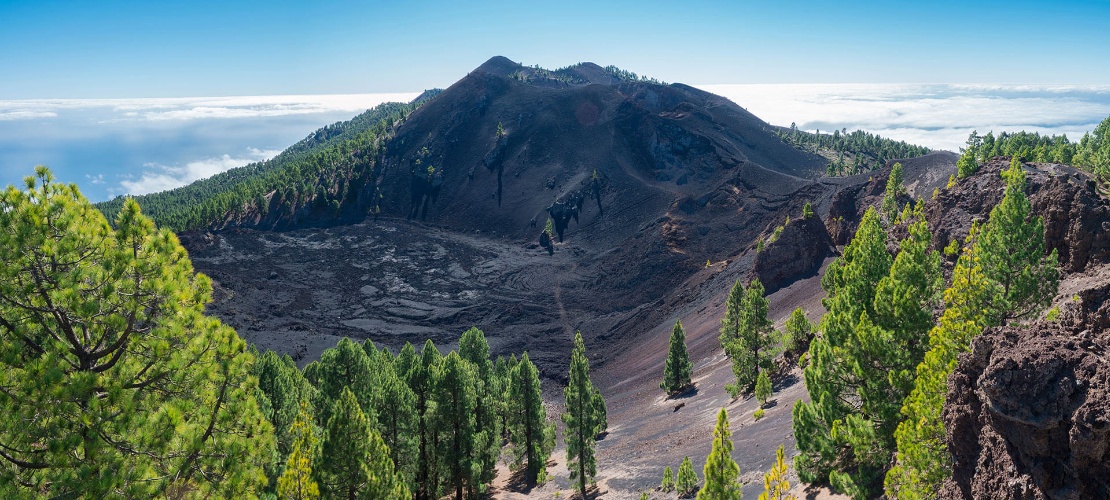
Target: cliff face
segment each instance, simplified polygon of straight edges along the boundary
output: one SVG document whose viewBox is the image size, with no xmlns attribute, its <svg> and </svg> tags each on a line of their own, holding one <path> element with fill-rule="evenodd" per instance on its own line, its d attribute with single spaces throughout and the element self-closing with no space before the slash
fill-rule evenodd
<svg viewBox="0 0 1110 500">
<path fill-rule="evenodd" d="M 1110 331 L 1077 330 L 1060 325 L 1040 324 L 1026 327 L 1004 327 L 988 331 L 974 341 L 972 352 L 961 357 L 957 370 L 950 376 L 944 418 L 948 434 L 948 445 L 955 458 L 954 476 L 945 487 L 945 498 L 1002 498 L 1025 499 L 1054 498 L 1110 498 L 1110 373 L 1106 358 L 1110 344 Z"/>
</svg>

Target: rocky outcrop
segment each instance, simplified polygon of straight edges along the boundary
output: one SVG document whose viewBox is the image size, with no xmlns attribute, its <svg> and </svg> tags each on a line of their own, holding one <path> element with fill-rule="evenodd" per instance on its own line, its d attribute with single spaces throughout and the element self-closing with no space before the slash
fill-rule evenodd
<svg viewBox="0 0 1110 500">
<path fill-rule="evenodd" d="M 1097 185 L 1090 174 L 1063 165 L 1032 163 L 1026 164 L 1027 192 L 1034 213 L 1044 218 L 1046 250 L 1058 250 L 1062 272 L 1084 272 L 1089 266 L 1110 263 L 1110 203 L 1098 193 Z M 1006 186 L 999 173 L 1009 165 L 1009 158 L 998 157 L 983 165 L 978 173 L 960 181 L 951 188 L 939 190 L 937 196 L 926 203 L 926 218 L 934 234 L 935 248 L 942 248 L 954 239 L 961 239 L 965 237 L 973 221 L 986 222 L 992 209 L 1002 198 Z"/>
<path fill-rule="evenodd" d="M 833 243 L 823 223 L 816 216 L 808 219 L 796 219 L 785 225 L 779 236 L 772 242 L 766 245 L 756 256 L 749 278 L 759 278 L 769 294 L 802 278 L 816 274 L 824 260 L 835 253 Z"/>
<path fill-rule="evenodd" d="M 948 446 L 954 457 L 954 474 L 944 487 L 943 498 L 1077 499 L 1110 497 L 1110 366 L 1107 362 L 1110 330 L 1076 330 L 1078 322 L 995 328 L 975 339 L 970 353 L 962 355 L 956 371 L 950 376 L 944 418 L 948 434 Z M 1102 305 L 1088 305 L 1080 308 L 1106 312 Z"/>
</svg>

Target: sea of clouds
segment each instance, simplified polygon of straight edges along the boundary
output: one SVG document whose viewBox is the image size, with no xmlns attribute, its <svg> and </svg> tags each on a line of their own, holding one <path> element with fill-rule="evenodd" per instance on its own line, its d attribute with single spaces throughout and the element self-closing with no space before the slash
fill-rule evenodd
<svg viewBox="0 0 1110 500">
<path fill-rule="evenodd" d="M 384 101 L 411 101 L 418 93 L 174 98 L 0 100 L 0 185 L 16 184 L 38 164 L 49 165 L 61 181 L 78 183 L 88 198 L 97 201 L 127 194 L 141 194 L 170 189 L 248 163 L 268 159 L 321 126 L 347 119 Z M 860 129 L 936 149 L 958 150 L 971 131 L 1034 131 L 1050 134 L 1065 134 L 1074 141 L 1110 115 L 1110 86 L 1023 85 L 789 84 L 731 84 L 697 86 L 728 98 L 771 124 L 787 126 L 794 122 L 802 130 Z"/>
<path fill-rule="evenodd" d="M 413 100 L 419 93 L 314 95 L 176 98 L 0 100 L 0 185 L 16 184 L 38 164 L 46 164 L 63 182 L 77 182 L 85 195 L 96 202 L 127 194 L 144 194 L 171 189 L 233 168 L 268 159 L 324 125 L 348 119 L 383 102 Z"/>
<path fill-rule="evenodd" d="M 728 98 L 771 124 L 787 126 L 793 122 L 801 129 L 809 131 L 846 129 L 850 131 L 861 129 L 887 137 L 935 149 L 958 151 L 971 132 L 1027 131 L 1053 135 L 1065 134 L 1074 142 L 1110 115 L 1110 86 L 901 84 L 826 84 L 746 85 L 703 85 L 699 88 Z"/>
</svg>

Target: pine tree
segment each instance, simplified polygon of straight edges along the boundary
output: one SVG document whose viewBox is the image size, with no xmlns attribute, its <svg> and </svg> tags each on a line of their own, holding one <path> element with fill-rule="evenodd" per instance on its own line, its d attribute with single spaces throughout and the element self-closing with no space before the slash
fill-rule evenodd
<svg viewBox="0 0 1110 500">
<path fill-rule="evenodd" d="M 698 500 L 739 500 L 742 494 L 739 479 L 740 469 L 731 456 L 733 447 L 727 412 L 723 407 L 718 414 L 711 451 L 704 467 L 704 484 L 697 496 Z"/>
<path fill-rule="evenodd" d="M 417 467 L 417 498 L 439 498 L 440 477 L 438 467 L 438 435 L 436 431 L 436 390 L 442 357 L 430 339 L 423 346 L 419 360 L 415 359 L 406 377 L 415 397 L 418 424 L 417 429 L 418 452 Z M 403 349 L 400 359 L 405 357 Z"/>
<path fill-rule="evenodd" d="M 804 371 L 811 402 L 796 402 L 793 413 L 793 426 L 801 453 L 795 460 L 801 480 L 812 482 L 827 478 L 836 490 L 858 498 L 872 496 L 880 486 L 895 448 L 893 433 L 901 419 L 900 404 L 912 388 L 914 369 L 923 357 L 926 346 L 922 340 L 930 327 L 933 302 L 940 284 L 939 257 L 928 249 L 932 238 L 923 219 L 909 226 L 910 236 L 901 242 L 899 254 L 891 265 L 885 250 L 885 238 L 874 211 L 869 210 L 856 237 L 848 247 L 843 258 L 832 265 L 822 281 L 829 293 L 825 303 L 828 312 L 823 321 L 825 335 L 812 343 L 809 351 L 810 363 Z M 920 206 L 913 217 L 921 219 Z"/>
<path fill-rule="evenodd" d="M 733 371 L 736 377 L 735 389 L 739 392 L 751 390 L 754 386 L 759 370 L 770 368 L 770 358 L 765 350 L 770 343 L 771 322 L 767 319 L 768 302 L 764 295 L 765 290 L 760 280 L 754 279 L 745 289 L 738 280 L 733 287 L 726 302 L 726 314 L 722 321 L 720 340 L 726 353 L 731 358 Z"/>
<path fill-rule="evenodd" d="M 680 465 L 677 477 L 676 487 L 680 497 L 690 496 L 697 488 L 699 480 L 689 456 L 686 456 Z"/>
<path fill-rule="evenodd" d="M 784 448 L 781 444 L 776 451 L 776 460 L 771 469 L 764 476 L 764 492 L 759 495 L 759 500 L 796 500 L 795 496 L 789 493 L 790 487 L 787 477 L 788 468 L 785 461 Z"/>
<path fill-rule="evenodd" d="M 596 461 L 594 450 L 596 436 L 600 431 L 602 424 L 599 420 L 598 403 L 601 399 L 599 392 L 589 379 L 589 363 L 586 356 L 584 343 L 580 332 L 576 332 L 570 366 L 568 386 L 564 389 L 565 401 L 565 411 L 561 417 L 565 425 L 564 439 L 567 450 L 567 463 L 573 480 L 577 480 L 577 489 L 581 495 L 585 495 L 587 480 L 592 481 L 596 473 Z M 604 409 L 603 400 L 600 408 Z"/>
<path fill-rule="evenodd" d="M 886 474 L 885 487 L 889 496 L 899 498 L 935 498 L 940 485 L 950 474 L 950 460 L 945 441 L 945 431 L 941 413 L 947 388 L 947 378 L 956 365 L 958 354 L 966 350 L 971 340 L 992 323 L 989 306 L 1000 293 L 999 286 L 984 275 L 979 262 L 980 250 L 976 242 L 980 230 L 974 224 L 952 275 L 952 284 L 944 293 L 946 308 L 938 323 L 929 333 L 930 348 L 917 368 L 913 391 L 906 397 L 901 411 L 904 417 L 895 433 L 897 449 L 897 464 Z"/>
<path fill-rule="evenodd" d="M 323 426 L 330 420 L 331 408 L 338 400 L 344 388 L 350 389 L 355 396 L 363 413 L 369 412 L 369 418 L 376 420 L 373 402 L 373 379 L 370 360 L 362 346 L 348 338 L 342 338 L 335 348 L 324 351 L 318 363 L 316 387 L 318 391 L 316 405 L 318 423 Z"/>
<path fill-rule="evenodd" d="M 755 396 L 761 408 L 766 406 L 768 400 L 772 394 L 772 385 L 766 371 L 761 371 L 757 379 L 757 382 L 755 388 Z"/>
<path fill-rule="evenodd" d="M 311 403 L 315 398 L 315 389 L 305 378 L 288 355 L 280 356 L 271 350 L 259 354 L 253 347 L 249 351 L 257 357 L 251 373 L 258 379 L 258 388 L 260 392 L 256 397 L 260 408 L 275 430 L 277 449 L 272 462 L 266 466 L 267 477 L 272 479 L 266 490 L 270 492 L 277 486 L 275 482 L 286 462 L 293 448 L 292 424 L 299 414 L 302 405 L 308 405 L 309 415 L 313 412 Z"/>
<path fill-rule="evenodd" d="M 461 358 L 456 352 L 452 351 L 444 358 L 436 392 L 437 421 L 441 434 L 441 458 L 447 477 L 448 483 L 454 487 L 456 500 L 462 500 L 465 486 L 473 489 L 480 480 L 481 463 L 472 456 L 470 449 L 476 437 L 475 426 L 477 373 L 473 366 Z"/>
<path fill-rule="evenodd" d="M 544 437 L 547 420 L 546 411 L 543 405 L 540 381 L 538 371 L 525 352 L 520 360 L 510 373 L 509 396 L 508 395 L 510 439 L 513 447 L 514 462 L 517 466 L 524 464 L 527 481 L 534 483 L 544 469 L 547 459 L 551 452 Z"/>
<path fill-rule="evenodd" d="M 371 403 L 377 419 L 377 426 L 384 441 L 390 450 L 390 457 L 399 472 L 405 479 L 407 483 L 412 481 L 416 473 L 417 451 L 417 443 L 415 437 L 417 430 L 416 396 L 412 390 L 397 373 L 396 362 L 386 350 L 369 357 L 372 379 Z M 372 345 L 368 339 L 363 347 Z"/>
<path fill-rule="evenodd" d="M 662 481 L 661 488 L 664 493 L 667 493 L 675 490 L 676 485 L 675 482 L 674 474 L 670 466 L 665 466 L 664 472 Z"/>
<path fill-rule="evenodd" d="M 900 209 L 898 199 L 906 195 L 906 191 L 904 185 L 904 175 L 902 163 L 895 163 L 888 177 L 884 195 L 881 202 L 881 210 L 887 221 L 894 221 Z"/>
<path fill-rule="evenodd" d="M 318 483 L 313 479 L 313 471 L 312 464 L 316 457 L 318 441 L 313 430 L 314 422 L 309 405 L 305 402 L 301 404 L 297 418 L 291 424 L 288 432 L 292 439 L 292 449 L 285 464 L 285 470 L 278 479 L 276 493 L 281 498 L 293 500 L 310 500 L 319 498 L 320 494 Z"/>
<path fill-rule="evenodd" d="M 950 457 L 947 452 L 941 414 L 948 375 L 955 369 L 958 354 L 969 349 L 971 340 L 985 328 L 1009 320 L 1035 316 L 1049 298 L 1055 295 L 1058 279 L 1056 250 L 1045 256 L 1043 221 L 1029 217 L 1031 209 L 1024 193 L 1025 181 L 1020 161 L 1015 158 L 1004 175 L 1007 182 L 1005 197 L 991 212 L 988 222 L 981 232 L 974 226 L 966 241 L 955 271 L 952 284 L 945 293 L 946 309 L 936 327 L 930 331 L 929 350 L 916 370 L 913 389 L 905 401 L 901 411 L 905 418 L 896 431 L 897 463 L 886 476 L 885 485 L 888 495 L 900 498 L 922 498 L 934 496 L 940 485 L 951 473 Z"/>
<path fill-rule="evenodd" d="M 501 431 L 496 413 L 500 401 L 498 397 L 499 384 L 495 377 L 494 366 L 490 358 L 489 347 L 482 331 L 472 326 L 462 334 L 459 343 L 459 353 L 462 358 L 470 363 L 476 368 L 475 393 L 476 400 L 474 437 L 469 452 L 473 461 L 482 467 L 478 479 L 479 485 L 492 481 L 495 471 L 497 459 L 499 455 Z"/>
<path fill-rule="evenodd" d="M 691 385 L 691 376 L 692 366 L 687 353 L 685 342 L 685 334 L 680 321 L 676 321 L 670 337 L 670 346 L 665 365 L 663 380 L 659 386 L 669 394 L 674 394 Z"/>
<path fill-rule="evenodd" d="M 784 344 L 785 351 L 799 353 L 806 351 L 813 338 L 813 326 L 807 318 L 803 309 L 800 307 L 795 309 L 787 320 L 784 326 L 785 333 Z"/>
<path fill-rule="evenodd" d="M 82 196 L 76 186 L 55 183 L 48 168 L 36 167 L 35 176 L 26 178 L 26 191 L 10 186 L 0 193 L 0 388 L 0 497 L 21 498 L 30 496 L 86 498 L 171 496 L 186 489 L 197 496 L 231 497 L 251 494 L 265 485 L 263 467 L 273 459 L 274 433 L 255 398 L 262 393 L 250 371 L 255 360 L 235 331 L 203 313 L 211 297 L 211 280 L 195 271 L 174 233 L 157 229 L 132 199 L 124 201 L 113 226 Z"/>
<path fill-rule="evenodd" d="M 326 438 L 323 442 L 319 476 L 325 493 L 331 498 L 380 498 L 399 499 L 406 498 L 410 495 L 402 477 L 396 473 L 387 448 L 369 418 L 363 413 L 353 392 L 345 386 L 333 407 L 332 415 L 328 422 Z"/>
<path fill-rule="evenodd" d="M 998 283 L 1002 289 L 1000 300 L 992 308 L 998 320 L 1003 323 L 1013 319 L 1026 319 L 1037 315 L 1050 302 L 1056 291 L 1059 275 L 1056 264 L 1058 260 L 1056 250 L 1045 255 L 1043 218 L 1031 216 L 1031 205 L 1024 192 L 1026 185 L 1024 171 L 1018 158 L 1014 157 L 1008 170 L 1003 173 L 1007 185 L 1003 200 L 991 210 L 990 217 L 980 236 L 980 258 L 983 271 L 990 279 Z"/>
</svg>

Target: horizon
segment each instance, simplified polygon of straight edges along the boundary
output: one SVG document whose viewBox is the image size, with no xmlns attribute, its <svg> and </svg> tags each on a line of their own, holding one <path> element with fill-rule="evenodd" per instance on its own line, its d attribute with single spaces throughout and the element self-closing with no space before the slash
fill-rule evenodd
<svg viewBox="0 0 1110 500">
<path fill-rule="evenodd" d="M 266 159 L 323 126 L 348 119 L 380 101 L 449 86 L 493 56 L 502 55 L 521 64 L 552 69 L 587 61 L 614 66 L 663 81 L 685 83 L 723 95 L 775 126 L 797 122 L 802 130 L 860 129 L 936 149 L 957 150 L 971 130 L 1024 130 L 1067 134 L 1072 141 L 1110 113 L 1110 62 L 1101 49 L 1110 45 L 1110 3 L 1093 1 L 966 3 L 952 1 L 898 5 L 870 0 L 848 4 L 821 2 L 768 3 L 708 1 L 690 3 L 569 1 L 550 5 L 524 5 L 501 0 L 477 5 L 420 0 L 403 4 L 336 1 L 305 6 L 256 2 L 226 3 L 202 1 L 174 5 L 0 0 L 0 125 L 0 185 L 16 183 L 37 164 L 48 164 L 60 178 L 80 183 L 91 200 L 170 188 L 231 168 Z M 1054 36 L 1028 39 L 1031 28 Z M 1002 116 L 988 119 L 982 114 L 997 110 Z"/>
<path fill-rule="evenodd" d="M 98 202 L 124 195 L 139 195 L 171 189 L 250 163 L 267 160 L 321 127 L 349 119 L 382 102 L 411 100 L 421 92 L 399 93 L 242 96 L 114 99 L 50 99 L 0 100 L 0 184 L 16 184 L 38 164 L 48 165 L 60 180 L 79 183 L 86 196 Z M 727 98 L 774 126 L 788 126 L 793 122 L 804 131 L 861 130 L 933 149 L 957 152 L 973 129 L 981 134 L 1024 131 L 1066 136 L 1074 142 L 1110 114 L 1110 85 L 946 84 L 886 84 L 807 83 L 803 84 L 735 84 L 693 85 Z"/>
</svg>

